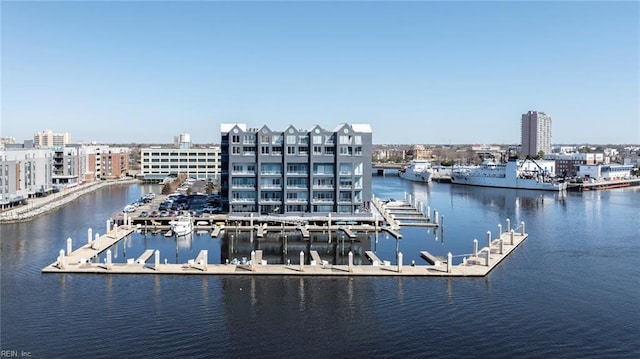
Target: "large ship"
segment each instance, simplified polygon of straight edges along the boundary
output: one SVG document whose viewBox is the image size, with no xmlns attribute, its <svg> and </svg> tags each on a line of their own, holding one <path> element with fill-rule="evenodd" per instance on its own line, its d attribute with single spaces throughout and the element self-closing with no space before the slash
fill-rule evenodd
<svg viewBox="0 0 640 359">
<path fill-rule="evenodd" d="M 401 178 L 413 181 L 422 182 L 430 182 L 433 171 L 432 166 L 430 161 L 426 160 L 411 160 L 407 166 L 400 169 L 399 174 Z"/>
<path fill-rule="evenodd" d="M 479 166 L 467 166 L 457 167 L 452 170 L 451 183 L 455 184 L 490 187 L 556 191 L 561 191 L 567 189 L 567 183 L 551 175 L 538 166 L 534 170 L 525 168 L 524 163 L 527 161 L 534 161 L 529 159 L 521 161 L 514 157 L 510 157 L 507 162 L 501 162 L 490 159 L 484 160 Z"/>
</svg>

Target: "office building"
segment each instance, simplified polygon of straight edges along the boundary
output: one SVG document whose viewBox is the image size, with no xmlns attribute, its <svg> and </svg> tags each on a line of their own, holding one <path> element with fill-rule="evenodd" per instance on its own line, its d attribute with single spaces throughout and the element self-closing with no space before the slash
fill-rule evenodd
<svg viewBox="0 0 640 359">
<path fill-rule="evenodd" d="M 261 214 L 342 213 L 357 213 L 367 210 L 371 198 L 372 148 L 372 132 L 369 124 L 342 124 L 331 131 L 315 126 L 309 130 L 301 130 L 291 126 L 282 131 L 275 131 L 266 126 L 259 128 L 249 128 L 244 124 L 221 124 L 221 195 L 224 208 L 231 213 L 254 212 Z"/>
<path fill-rule="evenodd" d="M 184 173 L 189 177 L 200 179 L 215 179 L 219 178 L 220 170 L 220 146 L 211 146 L 196 148 L 192 147 L 189 134 L 184 134 L 174 137 L 174 144 L 173 148 L 169 148 L 158 146 L 146 148 L 142 148 L 140 152 L 140 177 L 147 182 L 160 182 L 169 175 L 176 175 Z"/>
<path fill-rule="evenodd" d="M 525 156 L 529 156 L 533 157 L 538 156 L 541 150 L 545 154 L 551 153 L 551 128 L 552 126 L 551 117 L 543 112 L 534 111 L 530 111 L 527 113 L 522 115 L 521 122 L 521 154 Z"/>
</svg>

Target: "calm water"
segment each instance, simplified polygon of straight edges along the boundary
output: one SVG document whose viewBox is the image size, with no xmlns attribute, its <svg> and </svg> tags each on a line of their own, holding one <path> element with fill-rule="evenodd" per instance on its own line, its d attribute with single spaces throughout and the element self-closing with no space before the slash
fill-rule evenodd
<svg viewBox="0 0 640 359">
<path fill-rule="evenodd" d="M 49 215 L 27 223 L 0 226 L 1 270 L 0 349 L 30 352 L 36 358 L 137 357 L 271 357 L 508 358 L 640 358 L 640 208 L 640 188 L 565 194 L 476 188 L 434 183 L 429 185 L 413 183 L 391 176 L 374 178 L 374 193 L 381 198 L 403 198 L 403 192 L 413 193 L 445 217 L 444 230 L 436 233 L 420 228 L 402 228 L 403 240 L 399 242 L 384 236 L 370 242 L 385 259 L 391 260 L 397 244 L 404 255 L 404 263 L 419 262 L 419 250 L 428 250 L 437 255 L 470 253 L 474 237 L 482 244 L 487 230 L 497 231 L 497 223 L 525 221 L 530 238 L 486 278 L 330 278 L 181 276 L 43 275 L 39 270 L 54 261 L 58 250 L 65 247 L 67 236 L 86 242 L 87 227 L 103 233 L 106 217 L 153 188 L 140 186 L 106 188 Z M 139 255 L 145 246 L 162 249 L 170 261 L 184 262 L 201 248 L 209 248 L 211 262 L 220 257 L 220 242 L 202 235 L 182 244 L 170 239 L 137 235 L 117 249 L 119 261 Z"/>
</svg>

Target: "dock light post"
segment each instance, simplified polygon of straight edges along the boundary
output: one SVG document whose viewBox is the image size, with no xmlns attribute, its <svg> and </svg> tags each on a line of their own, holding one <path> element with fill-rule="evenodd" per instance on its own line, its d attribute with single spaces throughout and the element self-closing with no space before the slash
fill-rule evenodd
<svg viewBox="0 0 640 359">
<path fill-rule="evenodd" d="M 510 220 L 511 219 L 507 218 L 506 221 L 507 228 L 506 229 L 507 232 L 511 231 Z"/>
<path fill-rule="evenodd" d="M 436 225 L 438 225 L 439 222 L 438 221 L 439 214 L 437 210 L 436 212 L 434 209 L 434 220 Z"/>
<path fill-rule="evenodd" d="M 72 250 L 72 239 L 69 237 L 66 242 L 67 246 L 67 253 L 70 254 L 71 254 Z"/>
<path fill-rule="evenodd" d="M 65 253 L 63 249 L 62 248 L 59 252 L 59 267 L 60 269 L 64 269 L 65 267 Z"/>
<path fill-rule="evenodd" d="M 500 224 L 498 224 L 498 234 L 497 238 L 501 238 L 502 232 L 502 225 Z"/>
<path fill-rule="evenodd" d="M 114 223 L 113 228 L 114 233 L 115 237 L 113 238 L 117 238 L 118 234 L 117 235 L 118 231 L 118 224 L 116 223 Z"/>
<path fill-rule="evenodd" d="M 525 234 L 525 223 L 523 220 L 521 223 L 521 235 L 524 236 Z"/>
<path fill-rule="evenodd" d="M 447 259 L 447 273 L 451 273 L 452 259 L 452 253 L 450 252 L 448 252 Z"/>
<path fill-rule="evenodd" d="M 504 241 L 501 237 L 499 240 L 499 254 L 503 254 L 504 252 Z"/>
<path fill-rule="evenodd" d="M 478 241 L 479 240 L 475 239 L 473 241 L 473 257 L 476 257 L 477 259 L 478 253 Z"/>
<path fill-rule="evenodd" d="M 100 239 L 99 233 L 96 233 L 95 235 L 95 239 L 92 245 L 92 248 L 96 250 L 100 249 L 99 248 L 99 237 Z"/>
<path fill-rule="evenodd" d="M 491 232 L 489 231 L 487 231 L 487 247 L 490 251 L 491 247 L 492 241 L 491 235 Z"/>
<path fill-rule="evenodd" d="M 403 254 L 400 252 L 399 251 L 397 258 L 398 262 L 397 265 L 397 269 L 398 273 L 400 273 L 402 272 L 403 258 Z"/>
<path fill-rule="evenodd" d="M 107 233 L 111 231 L 111 220 L 108 219 L 106 222 L 106 232 L 104 233 Z"/>
<path fill-rule="evenodd" d="M 490 250 L 488 247 L 486 254 L 486 266 L 489 266 L 490 258 Z"/>
<path fill-rule="evenodd" d="M 514 229 L 510 230 L 510 245 L 513 245 L 514 243 L 514 230 L 512 230 Z"/>
<path fill-rule="evenodd" d="M 92 236 L 92 229 L 90 228 L 88 228 L 87 233 L 87 244 L 91 244 Z"/>
<path fill-rule="evenodd" d="M 128 214 L 129 213 L 125 212 L 123 218 L 123 225 L 126 225 L 128 222 Z"/>
<path fill-rule="evenodd" d="M 348 257 L 348 271 L 351 272 L 353 271 L 353 253 L 350 251 L 349 250 Z"/>
<path fill-rule="evenodd" d="M 112 253 L 110 249 L 107 249 L 106 254 L 106 266 L 108 270 L 111 270 L 112 266 Z"/>
<path fill-rule="evenodd" d="M 155 250 L 154 255 L 155 264 L 154 262 L 154 268 L 156 271 L 159 270 L 160 262 L 160 252 L 159 250 Z"/>
<path fill-rule="evenodd" d="M 427 215 L 427 219 L 429 222 L 431 218 L 430 217 L 431 209 L 429 205 L 427 207 L 427 212 L 426 210 Z"/>
<path fill-rule="evenodd" d="M 299 266 L 300 271 L 303 271 L 304 269 L 304 252 L 302 251 L 301 250 L 299 254 L 300 264 L 300 268 Z"/>
</svg>

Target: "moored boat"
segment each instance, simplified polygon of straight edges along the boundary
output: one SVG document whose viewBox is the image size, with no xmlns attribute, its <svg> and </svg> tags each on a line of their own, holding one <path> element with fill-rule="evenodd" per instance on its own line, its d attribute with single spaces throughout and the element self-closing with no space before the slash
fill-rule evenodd
<svg viewBox="0 0 640 359">
<path fill-rule="evenodd" d="M 430 182 L 433 171 L 431 162 L 427 160 L 411 160 L 407 166 L 399 170 L 399 177 L 412 181 L 423 182 Z"/>
<path fill-rule="evenodd" d="M 179 216 L 174 220 L 170 222 L 171 229 L 173 233 L 177 236 L 183 236 L 189 234 L 193 231 L 193 224 L 192 220 L 190 216 Z"/>
<path fill-rule="evenodd" d="M 479 166 L 464 166 L 455 168 L 452 172 L 451 177 L 451 183 L 456 184 L 477 186 L 505 188 L 557 191 L 567 190 L 567 183 L 546 172 L 541 169 L 533 171 L 525 169 L 523 165 L 525 161 L 520 161 L 516 158 L 511 158 L 506 162 L 499 162 L 492 159 L 483 161 Z"/>
</svg>

